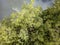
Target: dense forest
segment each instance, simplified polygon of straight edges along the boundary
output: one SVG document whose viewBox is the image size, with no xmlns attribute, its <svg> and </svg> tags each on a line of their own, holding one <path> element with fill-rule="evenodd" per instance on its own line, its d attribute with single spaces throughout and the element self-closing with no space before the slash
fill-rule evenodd
<svg viewBox="0 0 60 45">
<path fill-rule="evenodd" d="M 1 22 L 0 20 L 0 45 L 60 45 L 60 0 L 55 0 L 55 3 L 54 1 L 53 6 L 48 8 L 49 9 L 43 10 L 42 9 L 40 6 L 35 7 L 33 6 L 34 2 L 34 0 L 31 0 L 30 4 L 26 4 L 26 3 L 22 6 L 22 10 L 19 12 L 12 12 L 10 17 L 6 18 L 8 17 L 4 18 Z"/>
</svg>

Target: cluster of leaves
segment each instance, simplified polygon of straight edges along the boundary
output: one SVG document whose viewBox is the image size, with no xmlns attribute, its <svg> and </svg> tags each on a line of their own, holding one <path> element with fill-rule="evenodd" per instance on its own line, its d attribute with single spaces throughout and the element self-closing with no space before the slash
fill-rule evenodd
<svg viewBox="0 0 60 45">
<path fill-rule="evenodd" d="M 45 25 L 43 25 L 45 33 L 45 41 L 46 45 L 60 45 L 60 0 L 55 0 L 57 1 L 53 4 L 54 6 L 53 7 L 46 9 L 48 10 L 43 11 L 43 15 L 42 16 L 43 20 L 43 24 Z"/>
<path fill-rule="evenodd" d="M 60 45 L 59 41 L 60 43 L 60 14 L 59 11 L 60 13 L 60 9 L 59 6 L 60 8 L 60 4 L 59 0 L 56 1 L 53 7 L 47 9 L 43 11 L 42 11 L 41 7 L 33 7 L 33 2 L 35 2 L 31 0 L 32 2 L 30 4 L 26 5 L 24 5 L 24 6 L 21 11 L 22 12 L 13 12 L 9 18 L 3 20 L 0 24 L 0 45 Z"/>
</svg>

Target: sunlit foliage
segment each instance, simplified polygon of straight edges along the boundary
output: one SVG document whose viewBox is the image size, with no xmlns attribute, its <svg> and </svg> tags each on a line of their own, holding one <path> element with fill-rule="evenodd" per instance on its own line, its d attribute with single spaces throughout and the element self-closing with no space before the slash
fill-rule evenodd
<svg viewBox="0 0 60 45">
<path fill-rule="evenodd" d="M 59 0 L 54 3 L 53 7 L 51 7 L 45 10 L 42 10 L 41 7 L 37 6 L 39 7 L 33 7 L 34 0 L 31 0 L 31 3 L 30 4 L 26 4 L 23 6 L 21 11 L 19 12 L 12 12 L 11 16 L 10 17 L 3 20 L 2 21 L 0 24 L 0 45 L 60 45 L 60 2 L 58 3 L 57 3 Z"/>
</svg>

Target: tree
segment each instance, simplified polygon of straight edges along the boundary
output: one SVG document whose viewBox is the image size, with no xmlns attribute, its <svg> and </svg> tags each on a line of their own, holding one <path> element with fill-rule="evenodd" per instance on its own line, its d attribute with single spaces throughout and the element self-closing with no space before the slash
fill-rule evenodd
<svg viewBox="0 0 60 45">
<path fill-rule="evenodd" d="M 33 2 L 35 1 L 31 0 L 30 4 L 26 5 L 26 3 L 22 8 L 21 12 L 13 12 L 10 17 L 3 20 L 2 21 L 0 24 L 0 45 L 59 45 L 60 43 L 59 44 L 60 40 L 60 15 L 59 11 L 60 13 L 60 7 L 59 9 L 60 5 L 59 7 L 60 3 L 57 3 L 57 0 L 56 1 L 53 5 L 53 6 L 45 10 L 42 10 L 41 7 L 37 6 L 39 7 L 33 7 Z"/>
<path fill-rule="evenodd" d="M 47 34 L 46 35 L 48 36 L 45 36 L 45 41 L 46 45 L 59 45 L 60 43 L 59 44 L 60 40 L 60 35 L 59 37 L 60 33 L 60 0 L 56 0 L 54 4 L 53 3 L 53 7 L 48 8 L 47 10 L 43 11 L 43 15 L 42 16 L 44 24 L 44 29 Z M 49 32 L 49 33 L 48 34 L 48 32 Z"/>
<path fill-rule="evenodd" d="M 33 2 L 35 2 L 31 0 L 32 2 L 30 4 L 27 5 L 28 6 L 24 5 L 24 7 L 22 8 L 22 11 L 17 13 L 17 12 L 15 13 L 15 12 L 12 13 L 10 18 L 4 19 L 1 24 L 0 30 L 1 31 L 0 34 L 1 34 L 1 37 L 0 37 L 1 39 L 0 39 L 0 43 L 1 45 L 32 45 L 32 42 L 34 42 L 35 40 L 37 40 L 38 37 L 37 36 L 38 36 L 38 31 L 37 31 L 38 29 L 43 24 L 43 21 L 41 17 L 39 17 L 39 14 L 41 14 L 41 8 L 40 7 L 36 7 L 36 8 L 33 7 Z M 34 37 L 36 35 L 36 37 Z M 38 41 L 38 42 L 40 42 Z M 36 31 L 37 31 L 37 32 Z"/>
</svg>

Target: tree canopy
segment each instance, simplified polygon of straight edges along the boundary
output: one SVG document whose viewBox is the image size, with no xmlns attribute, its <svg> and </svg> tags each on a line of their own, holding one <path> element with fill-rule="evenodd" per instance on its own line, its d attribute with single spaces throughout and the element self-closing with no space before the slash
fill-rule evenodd
<svg viewBox="0 0 60 45">
<path fill-rule="evenodd" d="M 60 0 L 56 0 L 52 7 L 49 8 L 45 10 L 42 10 L 42 8 L 38 6 L 37 7 L 33 7 L 33 2 L 35 1 L 31 0 L 31 3 L 30 4 L 26 4 L 23 6 L 21 11 L 19 12 L 12 12 L 11 16 L 9 18 L 5 18 L 1 21 L 0 26 L 0 45 L 60 45 Z"/>
</svg>

